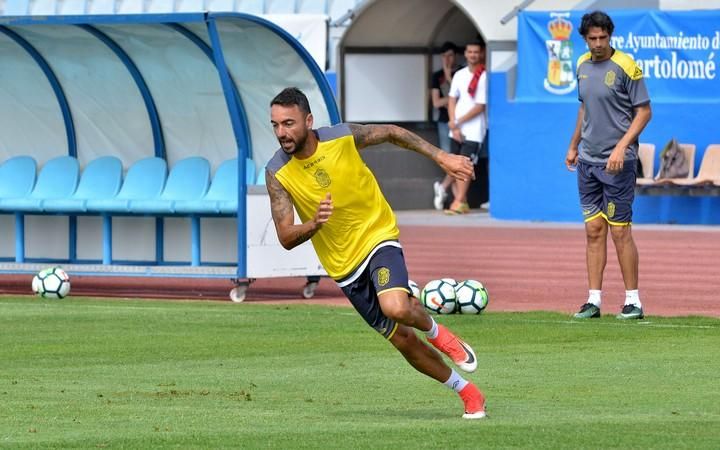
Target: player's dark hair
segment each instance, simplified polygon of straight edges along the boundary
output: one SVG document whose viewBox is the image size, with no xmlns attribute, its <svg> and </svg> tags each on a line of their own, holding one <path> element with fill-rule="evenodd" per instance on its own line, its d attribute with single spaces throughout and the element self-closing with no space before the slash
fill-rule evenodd
<svg viewBox="0 0 720 450">
<path fill-rule="evenodd" d="M 481 48 L 481 49 L 485 49 L 486 48 L 486 44 L 482 37 L 479 36 L 475 39 L 470 41 L 466 44 L 466 48 L 468 46 L 477 46 Z"/>
<path fill-rule="evenodd" d="M 605 31 L 610 35 L 612 35 L 614 30 L 614 24 L 611 18 L 604 12 L 598 10 L 583 15 L 579 29 L 579 34 L 585 38 L 591 27 L 597 27 Z"/>
<path fill-rule="evenodd" d="M 289 87 L 284 89 L 272 99 L 270 106 L 276 105 L 287 106 L 298 106 L 301 112 L 307 114 L 311 113 L 309 102 L 305 94 L 301 90 L 296 87 Z"/>
<path fill-rule="evenodd" d="M 448 41 L 445 41 L 440 48 L 439 53 L 443 54 L 449 50 L 451 50 L 455 53 L 457 53 L 458 49 L 456 45 L 452 42 Z"/>
</svg>

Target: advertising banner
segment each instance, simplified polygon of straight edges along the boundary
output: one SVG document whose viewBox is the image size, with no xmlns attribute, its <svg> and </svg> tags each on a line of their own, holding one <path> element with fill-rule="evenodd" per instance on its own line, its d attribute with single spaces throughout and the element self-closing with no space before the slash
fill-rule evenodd
<svg viewBox="0 0 720 450">
<path fill-rule="evenodd" d="M 653 101 L 711 102 L 720 100 L 720 80 L 718 76 L 718 60 L 720 49 L 720 11 L 670 11 L 625 10 L 608 12 L 615 26 L 610 46 L 627 54 L 634 59 L 642 70 Z M 577 101 L 576 63 L 579 57 L 589 50 L 578 30 L 585 11 L 524 12 L 519 15 L 518 32 L 518 68 L 516 101 Z"/>
</svg>

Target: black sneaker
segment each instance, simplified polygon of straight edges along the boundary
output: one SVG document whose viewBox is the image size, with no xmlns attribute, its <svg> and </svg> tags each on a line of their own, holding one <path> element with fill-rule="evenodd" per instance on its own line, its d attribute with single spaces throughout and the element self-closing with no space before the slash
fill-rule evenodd
<svg viewBox="0 0 720 450">
<path fill-rule="evenodd" d="M 582 319 L 595 318 L 599 318 L 601 315 L 600 308 L 592 303 L 584 303 L 578 313 L 574 314 L 574 318 Z"/>
<path fill-rule="evenodd" d="M 615 317 L 622 320 L 631 319 L 644 319 L 644 313 L 642 308 L 636 305 L 632 304 L 626 304 L 623 308 L 620 314 Z"/>
</svg>

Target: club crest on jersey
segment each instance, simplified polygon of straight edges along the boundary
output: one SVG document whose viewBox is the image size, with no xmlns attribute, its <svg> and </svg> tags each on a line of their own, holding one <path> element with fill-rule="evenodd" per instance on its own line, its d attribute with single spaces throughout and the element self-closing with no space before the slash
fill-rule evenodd
<svg viewBox="0 0 720 450">
<path fill-rule="evenodd" d="M 316 181 L 320 187 L 325 188 L 329 187 L 331 183 L 331 180 L 329 175 L 324 169 L 320 168 L 319 168 L 315 171 L 314 176 Z"/>
<path fill-rule="evenodd" d="M 389 282 L 390 278 L 390 271 L 387 267 L 382 267 L 378 272 L 378 283 L 381 287 L 385 285 Z"/>
<path fill-rule="evenodd" d="M 608 87 L 612 87 L 615 83 L 616 75 L 614 71 L 608 71 L 605 76 L 604 81 L 604 82 Z"/>
</svg>

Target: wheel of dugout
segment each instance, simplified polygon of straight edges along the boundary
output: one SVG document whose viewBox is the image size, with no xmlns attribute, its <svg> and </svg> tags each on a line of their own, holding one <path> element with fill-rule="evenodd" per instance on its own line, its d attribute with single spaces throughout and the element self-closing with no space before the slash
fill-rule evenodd
<svg viewBox="0 0 720 450">
<path fill-rule="evenodd" d="M 244 301 L 246 297 L 247 286 L 239 286 L 230 290 L 229 294 L 230 300 L 236 303 L 240 303 Z"/>
<path fill-rule="evenodd" d="M 230 300 L 236 303 L 240 303 L 244 301 L 246 297 L 246 293 L 249 286 L 255 279 L 238 279 L 234 278 L 230 280 L 235 284 L 234 288 L 230 290 L 229 295 Z"/>
<path fill-rule="evenodd" d="M 302 294 L 303 298 L 308 299 L 312 298 L 315 294 L 316 287 L 318 286 L 318 282 L 314 281 L 309 281 L 304 286 Z"/>
</svg>

